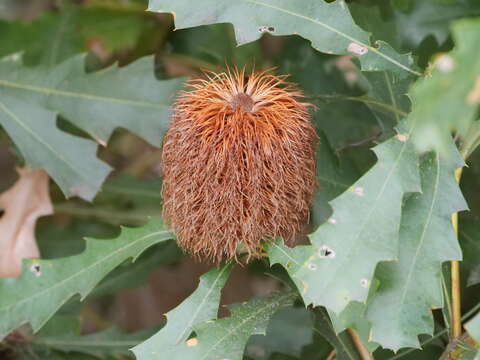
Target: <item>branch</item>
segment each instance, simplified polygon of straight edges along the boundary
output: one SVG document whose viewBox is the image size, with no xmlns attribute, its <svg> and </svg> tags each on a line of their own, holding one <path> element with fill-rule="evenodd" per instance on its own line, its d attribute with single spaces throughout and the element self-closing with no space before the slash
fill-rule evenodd
<svg viewBox="0 0 480 360">
<path fill-rule="evenodd" d="M 358 334 L 354 329 L 350 328 L 347 329 L 347 330 L 362 360 L 373 360 L 372 356 L 363 343 Z"/>
</svg>

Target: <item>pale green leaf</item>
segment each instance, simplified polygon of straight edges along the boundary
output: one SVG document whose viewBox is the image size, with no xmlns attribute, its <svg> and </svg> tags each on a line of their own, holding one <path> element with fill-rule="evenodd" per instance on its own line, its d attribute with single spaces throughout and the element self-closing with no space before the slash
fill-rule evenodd
<svg viewBox="0 0 480 360">
<path fill-rule="evenodd" d="M 162 358 L 169 359 L 172 355 L 188 338 L 191 334 L 195 325 L 205 321 L 215 319 L 217 316 L 220 299 L 221 291 L 227 280 L 231 270 L 231 265 L 226 265 L 220 268 L 215 268 L 200 277 L 200 282 L 198 288 L 178 306 L 166 314 L 168 323 L 160 331 L 150 338 L 137 346 L 132 350 L 137 356 L 138 360 L 145 359 L 158 359 Z"/>
<path fill-rule="evenodd" d="M 421 79 L 415 84 L 410 93 L 413 104 L 410 119 L 417 123 L 414 135 L 414 141 L 417 147 L 422 151 L 434 149 L 446 154 L 451 136 L 451 131 L 457 131 L 463 136 L 467 136 L 472 122 L 476 119 L 478 107 L 480 103 L 480 52 L 480 19 L 470 19 L 455 22 L 452 29 L 455 43 L 455 48 L 450 53 L 441 55 L 436 60 L 431 76 Z"/>
<path fill-rule="evenodd" d="M 182 341 L 184 333 L 180 331 L 180 335 L 170 339 L 171 343 L 177 340 L 176 346 L 162 347 L 161 343 L 151 344 L 157 348 L 142 349 L 141 345 L 133 349 L 138 360 L 158 360 L 162 359 L 173 360 L 217 360 L 221 359 L 238 360 L 242 359 L 245 346 L 251 335 L 258 334 L 265 334 L 270 318 L 281 308 L 292 305 L 296 295 L 291 292 L 274 294 L 268 297 L 260 298 L 255 298 L 246 303 L 239 304 L 230 308 L 231 316 L 214 321 L 210 320 L 194 325 L 193 330 L 196 336 L 186 341 Z"/>
<path fill-rule="evenodd" d="M 480 343 L 480 313 L 477 313 L 475 317 L 466 324 L 465 327 L 469 333 L 472 338 L 475 339 L 476 342 Z"/>
<path fill-rule="evenodd" d="M 236 2 L 225 0 L 212 0 L 204 1 L 193 7 L 191 2 L 184 0 L 150 0 L 148 10 L 153 11 L 174 13 L 176 26 L 178 29 L 208 24 L 228 22 L 234 25 L 237 42 L 243 44 L 256 40 L 265 32 L 269 32 L 275 35 L 284 35 L 297 34 L 311 41 L 313 47 L 322 52 L 332 54 L 345 54 L 349 53 L 358 56 L 364 70 L 368 71 L 385 70 L 391 70 L 400 77 L 410 73 L 421 75 L 411 67 L 413 62 L 411 56 L 398 54 L 386 43 L 371 44 L 369 40 L 369 34 L 355 24 L 347 7 L 343 0 L 328 3 L 324 1 L 306 0 L 302 1 L 278 0 L 240 0 Z"/>
<path fill-rule="evenodd" d="M 0 280 L 0 340 L 9 333 L 23 324 L 30 323 L 34 331 L 40 329 L 51 316 L 69 299 L 76 294 L 80 294 L 83 299 L 88 295 L 100 280 L 121 263 L 131 258 L 135 259 L 147 248 L 157 243 L 174 238 L 173 233 L 161 222 L 152 222 L 140 228 L 123 228 L 122 232 L 118 238 L 113 240 L 87 240 L 86 249 L 82 254 L 54 260 L 28 259 L 23 261 L 23 272 L 21 278 L 8 278 Z"/>
<path fill-rule="evenodd" d="M 417 165 L 418 160 L 410 139 L 410 130 L 401 126 L 398 135 L 374 148 L 378 160 L 375 165 L 346 191 L 330 203 L 334 214 L 310 236 L 312 246 L 291 249 L 277 244 L 270 245 L 269 252 L 272 263 L 279 262 L 285 267 L 298 287 L 306 304 L 322 305 L 338 314 L 352 301 L 365 302 L 371 285 L 374 271 L 379 262 L 397 259 L 398 250 L 398 233 L 400 225 L 401 205 L 405 194 L 420 191 L 420 184 Z"/>
<path fill-rule="evenodd" d="M 452 143 L 448 152 L 455 155 L 446 160 L 430 153 L 423 156 L 420 163 L 420 171 L 422 183 L 422 193 L 412 195 L 406 202 L 403 208 L 400 234 L 399 261 L 381 263 L 375 272 L 380 284 L 367 309 L 367 316 L 372 323 L 372 338 L 383 346 L 395 350 L 405 347 L 419 347 L 418 334 L 431 334 L 433 330 L 433 319 L 430 309 L 443 307 L 441 279 L 442 262 L 462 259 L 461 251 L 451 224 L 451 214 L 467 207 L 453 174 L 456 168 L 463 166 L 463 161 Z"/>
</svg>

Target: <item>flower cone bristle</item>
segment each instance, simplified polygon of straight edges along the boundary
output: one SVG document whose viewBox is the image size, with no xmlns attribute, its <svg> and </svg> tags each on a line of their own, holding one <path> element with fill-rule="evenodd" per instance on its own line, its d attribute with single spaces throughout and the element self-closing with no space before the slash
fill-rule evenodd
<svg viewBox="0 0 480 360">
<path fill-rule="evenodd" d="M 162 154 L 163 186 L 163 215 L 166 221 L 176 232 L 179 245 L 187 251 L 201 258 L 217 262 L 237 258 L 237 247 L 241 242 L 248 253 L 248 259 L 261 257 L 261 239 L 273 239 L 280 236 L 287 241 L 292 241 L 303 223 L 307 220 L 316 182 L 315 146 L 317 141 L 315 130 L 310 121 L 309 104 L 300 101 L 302 94 L 282 77 L 261 73 L 246 74 L 242 71 L 235 70 L 217 74 L 207 74 L 207 78 L 189 82 L 190 90 L 181 93 L 175 104 L 171 126 L 165 137 Z"/>
</svg>

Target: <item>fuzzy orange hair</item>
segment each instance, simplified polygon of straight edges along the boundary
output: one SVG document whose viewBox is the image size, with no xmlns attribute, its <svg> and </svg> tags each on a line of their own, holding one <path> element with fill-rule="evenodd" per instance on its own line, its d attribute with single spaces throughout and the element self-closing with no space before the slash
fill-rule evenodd
<svg viewBox="0 0 480 360">
<path fill-rule="evenodd" d="M 237 249 L 241 243 L 248 253 L 248 259 L 261 257 L 262 239 L 273 239 L 280 236 L 291 242 L 307 218 L 316 183 L 315 147 L 318 137 L 310 121 L 309 104 L 299 101 L 303 94 L 286 81 L 284 76 L 274 76 L 263 72 L 246 75 L 244 71 L 235 70 L 218 74 L 206 74 L 206 79 L 189 81 L 190 91 L 181 92 L 175 104 L 171 126 L 164 139 L 162 156 L 163 184 L 163 217 L 176 233 L 178 242 L 182 248 L 198 257 L 219 262 L 237 257 Z"/>
</svg>

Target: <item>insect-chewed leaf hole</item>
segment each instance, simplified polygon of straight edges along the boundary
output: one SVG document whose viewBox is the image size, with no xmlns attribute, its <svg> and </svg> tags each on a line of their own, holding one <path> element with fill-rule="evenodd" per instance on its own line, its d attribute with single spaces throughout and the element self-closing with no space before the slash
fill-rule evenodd
<svg viewBox="0 0 480 360">
<path fill-rule="evenodd" d="M 321 258 L 335 258 L 336 254 L 334 250 L 325 245 L 321 246 L 318 251 L 318 256 Z"/>
</svg>

